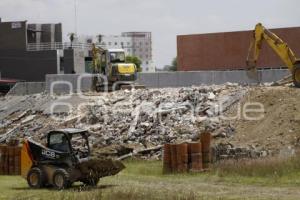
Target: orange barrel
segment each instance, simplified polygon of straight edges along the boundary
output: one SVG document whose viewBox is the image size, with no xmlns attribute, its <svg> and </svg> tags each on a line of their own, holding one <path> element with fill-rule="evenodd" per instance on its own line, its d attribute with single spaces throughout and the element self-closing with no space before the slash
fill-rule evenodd
<svg viewBox="0 0 300 200">
<path fill-rule="evenodd" d="M 201 138 L 202 153 L 203 169 L 208 169 L 210 168 L 211 158 L 211 138 L 212 138 L 210 133 L 205 132 L 203 133 L 202 133 L 200 138 Z"/>
<path fill-rule="evenodd" d="M 14 164 L 14 175 L 20 175 L 21 173 L 21 147 L 15 146 L 17 147 L 14 147 L 15 156 L 14 159 L 15 157 Z"/>
<path fill-rule="evenodd" d="M 172 144 L 170 145 L 171 155 L 171 164 L 172 172 L 177 172 L 177 151 L 176 146 L 178 145 L 174 144 Z"/>
<path fill-rule="evenodd" d="M 2 164 L 3 169 L 2 167 L 3 171 L 3 175 L 8 175 L 8 155 L 7 146 L 5 145 L 6 146 L 2 146 L 2 154 L 3 152 L 2 157 L 1 161 L 2 159 L 2 163 L 3 165 Z"/>
<path fill-rule="evenodd" d="M 181 143 L 183 144 L 179 144 L 176 146 L 177 156 L 177 171 L 180 172 L 187 172 L 188 170 L 188 144 L 186 143 Z"/>
<path fill-rule="evenodd" d="M 172 172 L 172 168 L 171 155 L 171 146 L 170 144 L 166 144 L 164 145 L 163 158 L 163 173 L 168 173 Z"/>
<path fill-rule="evenodd" d="M 203 169 L 202 160 L 202 151 L 201 144 L 200 142 L 196 143 L 197 142 L 193 143 L 189 143 L 188 145 L 189 157 L 189 167 L 190 171 L 194 172 L 201 171 Z"/>
<path fill-rule="evenodd" d="M 9 156 L 8 161 L 9 175 L 14 175 L 15 165 L 14 166 L 15 161 L 14 148 L 14 147 L 9 146 L 8 149 L 8 158 Z"/>
<path fill-rule="evenodd" d="M 3 157 L 4 159 L 3 145 L 0 145 L 0 175 L 4 175 L 4 160 Z"/>
</svg>

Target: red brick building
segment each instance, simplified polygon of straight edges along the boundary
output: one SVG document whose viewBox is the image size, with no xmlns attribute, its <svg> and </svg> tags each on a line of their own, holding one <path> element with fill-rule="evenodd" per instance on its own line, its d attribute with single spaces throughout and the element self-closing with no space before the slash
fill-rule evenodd
<svg viewBox="0 0 300 200">
<path fill-rule="evenodd" d="M 240 31 L 238 32 L 210 33 L 206 34 L 188 35 L 181 35 L 177 37 L 177 47 L 178 67 L 179 71 L 217 70 L 224 70 L 243 69 L 247 66 L 245 62 L 250 44 L 253 37 L 253 31 Z M 270 30 L 279 36 L 282 40 L 286 42 L 298 57 L 300 57 L 300 27 L 272 29 Z M 258 67 L 265 68 L 276 68 L 285 67 L 283 63 L 265 41 L 258 61 Z"/>
</svg>

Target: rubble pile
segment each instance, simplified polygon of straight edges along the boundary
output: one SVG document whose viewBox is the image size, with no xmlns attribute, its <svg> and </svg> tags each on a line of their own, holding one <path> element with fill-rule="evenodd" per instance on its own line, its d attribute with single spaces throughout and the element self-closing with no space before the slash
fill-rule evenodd
<svg viewBox="0 0 300 200">
<path fill-rule="evenodd" d="M 220 143 L 215 145 L 213 148 L 213 160 L 216 161 L 230 159 L 236 159 L 234 160 L 249 158 L 253 158 L 265 157 L 271 153 L 267 151 L 262 149 L 258 149 L 254 147 L 250 146 L 251 147 L 235 147 L 233 144 L 229 143 L 224 143 L 220 142 Z"/>
<path fill-rule="evenodd" d="M 243 98 L 249 89 L 233 84 L 226 84 L 218 86 L 206 86 L 182 88 L 147 89 L 130 91 L 124 90 L 110 93 L 88 94 L 84 96 L 76 95 L 71 95 L 66 97 L 58 96 L 51 96 L 47 94 L 40 94 L 18 97 L 7 97 L 1 100 L 0 109 L 0 143 L 14 137 L 25 137 L 29 136 L 39 140 L 51 129 L 70 127 L 88 129 L 91 133 L 90 140 L 94 149 L 96 150 L 113 145 L 117 147 L 124 146 L 137 150 L 149 148 L 167 143 L 187 141 L 195 140 L 199 139 L 199 133 L 205 129 L 213 133 L 214 137 L 233 137 L 235 129 L 228 122 L 224 122 L 221 117 L 222 113 L 235 103 Z M 119 150 L 111 150 L 112 154 L 120 156 Z M 54 104 L 59 105 L 53 109 Z M 71 106 L 63 106 L 67 104 Z M 156 152 L 154 154 L 159 157 Z"/>
<path fill-rule="evenodd" d="M 101 104 L 89 105 L 81 109 L 82 115 L 77 126 L 81 128 L 87 128 L 94 132 L 94 146 L 101 147 L 113 144 L 139 144 L 145 147 L 157 146 L 165 143 L 169 143 L 181 141 L 197 140 L 201 131 L 208 129 L 211 131 L 219 130 L 223 125 L 222 121 L 219 117 L 221 113 L 218 109 L 225 101 L 229 106 L 240 99 L 241 95 L 244 95 L 246 90 L 239 87 L 221 86 L 212 86 L 210 87 L 177 88 L 142 90 L 132 94 L 130 91 L 119 91 L 117 95 L 113 94 L 109 94 L 103 98 Z M 231 136 L 234 130 L 226 125 L 222 133 L 224 137 Z"/>
</svg>

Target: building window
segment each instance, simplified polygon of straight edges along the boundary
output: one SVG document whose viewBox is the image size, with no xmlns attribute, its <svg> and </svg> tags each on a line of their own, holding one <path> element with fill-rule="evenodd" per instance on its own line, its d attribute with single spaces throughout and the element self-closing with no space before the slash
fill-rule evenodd
<svg viewBox="0 0 300 200">
<path fill-rule="evenodd" d="M 111 45 L 113 43 L 109 42 L 108 41 L 108 45 Z"/>
<path fill-rule="evenodd" d="M 146 62 L 147 66 L 149 63 L 147 60 Z"/>
<path fill-rule="evenodd" d="M 130 42 L 127 42 L 128 47 L 130 44 Z"/>
<path fill-rule="evenodd" d="M 119 45 L 117 44 L 119 43 L 115 42 L 115 46 Z"/>
<path fill-rule="evenodd" d="M 121 42 L 121 46 L 124 46 L 124 44 L 125 43 Z"/>
</svg>

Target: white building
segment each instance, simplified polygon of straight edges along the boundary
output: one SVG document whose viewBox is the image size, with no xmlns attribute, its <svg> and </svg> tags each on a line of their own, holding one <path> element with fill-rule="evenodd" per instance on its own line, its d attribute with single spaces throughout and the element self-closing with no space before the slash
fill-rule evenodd
<svg viewBox="0 0 300 200">
<path fill-rule="evenodd" d="M 143 72 L 155 72 L 155 68 L 152 57 L 152 41 L 151 32 L 124 32 L 120 35 L 106 36 L 102 36 L 102 39 L 101 46 L 108 49 L 124 49 L 127 55 L 136 56 L 142 61 L 142 64 Z M 92 39 L 95 42 L 99 41 L 96 37 Z"/>
</svg>

